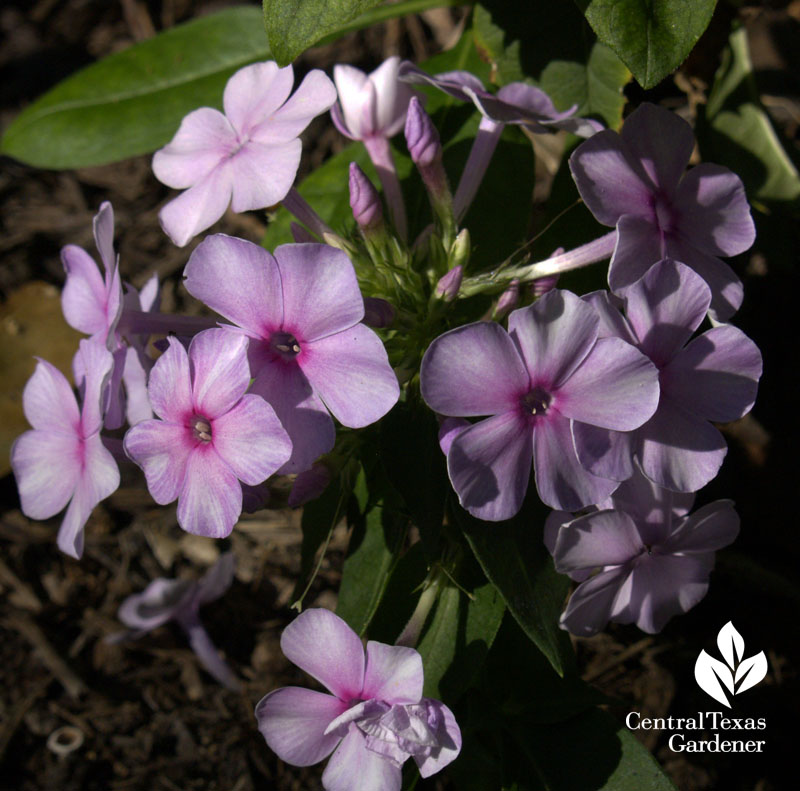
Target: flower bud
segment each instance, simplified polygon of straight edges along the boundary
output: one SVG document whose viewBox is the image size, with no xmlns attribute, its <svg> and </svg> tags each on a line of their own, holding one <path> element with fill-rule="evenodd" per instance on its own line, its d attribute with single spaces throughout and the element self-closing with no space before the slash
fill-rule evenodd
<svg viewBox="0 0 800 791">
<path fill-rule="evenodd" d="M 546 276 L 535 280 L 530 284 L 533 295 L 537 298 L 542 296 L 557 286 L 559 275 L 555 273 L 555 275 Z"/>
<path fill-rule="evenodd" d="M 459 232 L 451 246 L 448 259 L 451 267 L 459 266 L 463 268 L 468 262 L 471 250 L 471 239 L 468 229 L 464 228 Z"/>
<path fill-rule="evenodd" d="M 437 284 L 435 291 L 436 296 L 448 303 L 454 301 L 458 294 L 463 278 L 463 269 L 461 265 L 457 265 L 442 277 Z"/>
<path fill-rule="evenodd" d="M 509 285 L 505 291 L 501 295 L 493 314 L 493 317 L 496 321 L 501 319 L 518 305 L 520 293 L 519 280 L 514 279 Z"/>
<path fill-rule="evenodd" d="M 356 163 L 350 163 L 349 180 L 350 205 L 356 222 L 360 228 L 365 230 L 377 227 L 382 222 L 383 212 L 380 196 L 364 172 Z"/>
<path fill-rule="evenodd" d="M 409 152 L 413 161 L 421 170 L 432 166 L 437 160 L 441 160 L 442 149 L 439 134 L 428 115 L 417 98 L 412 96 L 409 104 L 405 127 L 405 136 Z"/>
</svg>

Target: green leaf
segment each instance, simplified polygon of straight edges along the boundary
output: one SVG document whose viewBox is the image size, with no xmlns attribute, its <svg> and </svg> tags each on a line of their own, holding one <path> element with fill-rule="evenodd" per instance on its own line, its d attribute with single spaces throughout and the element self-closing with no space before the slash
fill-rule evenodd
<svg viewBox="0 0 800 791">
<path fill-rule="evenodd" d="M 543 508 L 534 506 L 535 496 L 529 496 L 519 514 L 511 520 L 494 523 L 484 522 L 473 517 L 457 506 L 454 516 L 462 528 L 475 555 L 488 579 L 498 588 L 512 614 L 527 635 L 542 652 L 559 675 L 563 674 L 574 658 L 568 636 L 557 626 L 569 585 L 568 578 L 557 573 L 542 540 Z"/>
<path fill-rule="evenodd" d="M 167 143 L 187 113 L 201 106 L 221 107 L 223 89 L 230 75 L 245 64 L 271 57 L 257 8 L 239 7 L 206 16 L 171 29 L 89 66 L 66 79 L 23 111 L 7 129 L 0 145 L 1 152 L 36 167 L 63 169 L 99 165 L 153 151 Z"/>
<path fill-rule="evenodd" d="M 356 514 L 347 556 L 344 562 L 336 612 L 361 636 L 365 633 L 382 599 L 399 550 L 406 534 L 407 520 L 391 509 L 376 505 L 365 514 Z"/>
<path fill-rule="evenodd" d="M 717 0 L 648 0 L 576 0 L 599 39 L 614 50 L 643 88 L 652 88 L 680 65 L 688 55 L 710 22 Z"/>
<path fill-rule="evenodd" d="M 762 201 L 788 203 L 797 201 L 800 196 L 800 175 L 796 166 L 787 153 L 761 103 L 749 53 L 746 30 L 742 28 L 733 33 L 726 48 L 703 114 L 698 118 L 697 135 L 703 158 L 730 165 L 742 179 L 750 198 Z"/>
</svg>

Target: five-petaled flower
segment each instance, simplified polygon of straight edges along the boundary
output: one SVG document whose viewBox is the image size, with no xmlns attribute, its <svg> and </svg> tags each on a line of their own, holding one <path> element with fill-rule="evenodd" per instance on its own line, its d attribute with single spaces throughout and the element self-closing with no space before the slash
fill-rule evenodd
<svg viewBox="0 0 800 791">
<path fill-rule="evenodd" d="M 333 753 L 321 780 L 326 791 L 400 791 L 402 763 L 413 756 L 422 777 L 433 775 L 457 757 L 461 747 L 461 732 L 450 709 L 438 700 L 422 697 L 424 675 L 420 654 L 411 648 L 368 641 L 365 654 L 360 638 L 340 617 L 325 609 L 310 609 L 301 614 L 285 630 L 281 638 L 281 649 L 292 662 L 323 684 L 332 695 L 297 687 L 285 687 L 269 693 L 256 705 L 257 724 L 268 745 L 284 761 L 299 766 L 313 765 Z"/>
</svg>

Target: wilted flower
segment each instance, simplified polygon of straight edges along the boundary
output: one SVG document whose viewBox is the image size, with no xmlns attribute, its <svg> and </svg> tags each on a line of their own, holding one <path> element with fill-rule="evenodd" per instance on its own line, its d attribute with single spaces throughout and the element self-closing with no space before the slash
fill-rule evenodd
<svg viewBox="0 0 800 791">
<path fill-rule="evenodd" d="M 323 684 L 332 695 L 293 686 L 279 689 L 265 696 L 255 708 L 259 729 L 270 747 L 283 760 L 297 766 L 313 765 L 333 753 L 321 780 L 326 791 L 400 791 L 402 764 L 412 756 L 424 778 L 436 773 L 457 757 L 461 747 L 461 732 L 450 709 L 439 701 L 422 697 L 424 676 L 421 657 L 415 649 L 368 641 L 365 654 L 360 638 L 340 617 L 325 609 L 310 609 L 301 614 L 285 630 L 281 638 L 281 649 L 292 662 Z"/>
<path fill-rule="evenodd" d="M 237 71 L 228 81 L 223 96 L 224 114 L 212 108 L 200 108 L 187 115 L 170 143 L 153 156 L 153 172 L 167 186 L 186 191 L 163 207 L 159 215 L 163 228 L 176 245 L 183 246 L 194 236 L 221 218 L 229 204 L 237 212 L 268 207 L 283 199 L 293 184 L 301 156 L 300 134 L 313 118 L 327 110 L 336 99 L 336 91 L 330 79 L 320 70 L 312 70 L 290 98 L 294 78 L 292 66 L 281 68 L 273 61 L 251 65 Z"/>
</svg>

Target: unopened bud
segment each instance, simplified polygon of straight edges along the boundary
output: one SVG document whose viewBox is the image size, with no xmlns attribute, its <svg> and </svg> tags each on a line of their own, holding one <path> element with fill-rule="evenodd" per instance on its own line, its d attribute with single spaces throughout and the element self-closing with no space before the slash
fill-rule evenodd
<svg viewBox="0 0 800 791">
<path fill-rule="evenodd" d="M 496 306 L 493 316 L 494 320 L 500 320 L 509 312 L 515 308 L 519 304 L 520 289 L 518 280 L 513 280 L 501 295 Z"/>
<path fill-rule="evenodd" d="M 350 163 L 349 180 L 350 204 L 356 222 L 361 229 L 370 229 L 379 225 L 382 220 L 383 214 L 380 196 L 377 191 L 361 168 L 354 162 Z"/>
<path fill-rule="evenodd" d="M 451 267 L 459 266 L 463 268 L 468 262 L 471 251 L 471 239 L 468 229 L 464 228 L 457 235 L 451 247 L 448 259 Z"/>
<path fill-rule="evenodd" d="M 448 303 L 454 301 L 458 294 L 463 278 L 463 266 L 457 265 L 444 275 L 438 282 L 435 291 L 436 296 Z"/>
<path fill-rule="evenodd" d="M 417 97 L 412 97 L 409 104 L 405 127 L 405 137 L 410 155 L 414 163 L 421 169 L 430 167 L 437 159 L 441 159 L 442 150 L 440 137 L 430 118 L 423 108 Z"/>
<path fill-rule="evenodd" d="M 369 297 L 364 297 L 364 315 L 362 322 L 368 326 L 375 328 L 385 328 L 390 326 L 394 321 L 396 314 L 394 307 L 387 301 L 381 298 Z"/>
<path fill-rule="evenodd" d="M 535 297 L 540 297 L 556 287 L 560 275 L 555 275 L 546 276 L 533 281 L 532 281 L 531 286 L 532 292 Z"/>
</svg>

